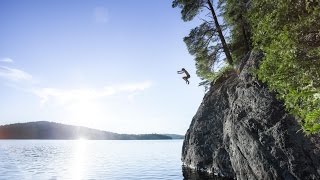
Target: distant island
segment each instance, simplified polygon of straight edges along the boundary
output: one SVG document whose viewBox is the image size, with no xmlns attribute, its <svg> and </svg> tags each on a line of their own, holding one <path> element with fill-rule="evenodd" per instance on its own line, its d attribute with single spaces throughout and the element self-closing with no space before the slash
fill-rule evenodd
<svg viewBox="0 0 320 180">
<path fill-rule="evenodd" d="M 179 139 L 183 139 L 185 136 L 174 134 L 121 134 L 105 131 L 98 130 L 79 126 L 67 125 L 59 123 L 44 121 L 38 121 L 36 122 L 18 123 L 0 126 L 0 139 L 47 139 L 66 140 L 70 140 L 82 138 L 92 140 L 156 140 Z"/>
</svg>

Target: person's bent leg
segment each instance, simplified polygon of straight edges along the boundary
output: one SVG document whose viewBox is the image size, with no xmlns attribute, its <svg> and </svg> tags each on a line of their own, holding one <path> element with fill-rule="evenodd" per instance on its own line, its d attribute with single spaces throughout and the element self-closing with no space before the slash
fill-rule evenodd
<svg viewBox="0 0 320 180">
<path fill-rule="evenodd" d="M 186 82 L 187 83 L 188 79 L 187 81 L 187 77 L 182 77 Z"/>
</svg>

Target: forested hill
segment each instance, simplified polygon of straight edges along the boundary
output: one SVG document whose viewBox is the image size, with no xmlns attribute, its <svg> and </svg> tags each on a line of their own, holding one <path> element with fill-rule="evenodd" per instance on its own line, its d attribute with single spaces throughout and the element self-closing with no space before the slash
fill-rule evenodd
<svg viewBox="0 0 320 180">
<path fill-rule="evenodd" d="M 83 127 L 68 125 L 58 123 L 43 121 L 39 121 L 37 122 L 19 123 L 7 125 L 0 126 L 0 139 L 77 139 L 82 138 L 96 140 L 147 140 L 170 139 L 177 139 L 177 137 L 183 138 L 183 136 L 177 136 L 173 137 L 169 135 L 155 134 L 142 134 L 138 135 L 130 134 L 121 134 L 104 131 Z"/>
</svg>

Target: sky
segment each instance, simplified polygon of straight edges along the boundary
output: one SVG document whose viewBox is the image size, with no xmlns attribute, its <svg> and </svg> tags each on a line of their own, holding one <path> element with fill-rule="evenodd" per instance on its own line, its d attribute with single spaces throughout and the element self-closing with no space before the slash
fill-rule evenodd
<svg viewBox="0 0 320 180">
<path fill-rule="evenodd" d="M 82 126 L 119 133 L 170 133 L 185 134 L 204 96 L 204 88 L 197 85 L 201 81 L 197 78 L 193 57 L 189 55 L 183 39 L 198 22 L 185 22 L 181 20 L 180 9 L 175 9 L 171 7 L 172 0 L 89 0 L 25 0 L 0 0 L 0 125 L 36 121 L 49 121 Z M 190 85 L 186 85 L 177 71 L 184 67 L 191 74 Z"/>
</svg>

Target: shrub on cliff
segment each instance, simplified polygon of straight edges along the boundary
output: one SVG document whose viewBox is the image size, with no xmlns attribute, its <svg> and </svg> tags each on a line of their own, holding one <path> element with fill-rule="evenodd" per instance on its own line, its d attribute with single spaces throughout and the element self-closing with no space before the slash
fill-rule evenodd
<svg viewBox="0 0 320 180">
<path fill-rule="evenodd" d="M 278 97 L 284 101 L 286 108 L 300 119 L 304 130 L 308 133 L 313 133 L 320 132 L 320 21 L 320 6 L 319 1 L 307 0 L 280 0 L 276 1 L 262 0 L 251 0 L 250 9 L 248 15 L 252 29 L 252 37 L 254 48 L 261 50 L 265 53 L 265 57 L 262 62 L 257 72 L 259 79 L 267 83 L 270 89 L 274 90 L 278 93 Z"/>
</svg>

